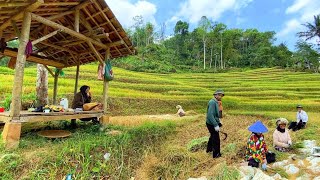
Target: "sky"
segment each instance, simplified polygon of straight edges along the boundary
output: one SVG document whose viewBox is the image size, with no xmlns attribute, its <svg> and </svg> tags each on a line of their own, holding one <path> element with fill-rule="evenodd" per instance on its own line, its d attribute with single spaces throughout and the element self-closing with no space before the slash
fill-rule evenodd
<svg viewBox="0 0 320 180">
<path fill-rule="evenodd" d="M 276 39 L 275 46 L 283 42 L 288 46 L 290 50 L 294 50 L 294 46 L 298 39 L 296 33 L 307 29 L 302 24 L 309 22 L 313 22 L 313 16 L 320 13 L 320 4 L 319 0 L 105 0 L 124 28 L 131 28 L 134 22 L 132 18 L 139 15 L 143 17 L 144 22 L 150 22 L 155 25 L 156 31 L 160 31 L 161 24 L 165 24 L 165 33 L 168 37 L 172 35 L 174 27 L 177 21 L 181 20 L 189 23 L 189 31 L 192 31 L 198 24 L 201 17 L 205 16 L 214 22 L 220 22 L 226 24 L 228 28 L 237 28 L 246 29 L 255 28 L 262 32 L 267 31 L 276 31 Z M 319 40 L 313 39 L 314 43 Z"/>
</svg>

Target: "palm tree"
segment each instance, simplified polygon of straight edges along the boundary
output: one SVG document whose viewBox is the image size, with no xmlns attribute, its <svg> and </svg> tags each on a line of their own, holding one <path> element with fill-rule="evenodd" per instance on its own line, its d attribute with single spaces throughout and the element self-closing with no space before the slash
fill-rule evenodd
<svg viewBox="0 0 320 180">
<path fill-rule="evenodd" d="M 304 32 L 299 32 L 298 35 L 300 37 L 305 37 L 307 41 L 308 40 L 309 40 L 317 36 L 319 39 L 320 37 L 320 14 L 315 16 L 314 17 L 314 24 L 308 22 L 305 24 L 303 24 L 308 30 Z"/>
</svg>

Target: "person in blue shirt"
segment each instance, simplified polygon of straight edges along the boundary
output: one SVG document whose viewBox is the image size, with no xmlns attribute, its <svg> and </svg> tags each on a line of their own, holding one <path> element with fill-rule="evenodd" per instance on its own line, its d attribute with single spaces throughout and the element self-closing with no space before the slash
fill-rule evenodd
<svg viewBox="0 0 320 180">
<path fill-rule="evenodd" d="M 206 152 L 208 153 L 212 152 L 213 154 L 213 158 L 216 158 L 221 157 L 220 146 L 220 139 L 219 135 L 220 127 L 223 125 L 220 123 L 219 114 L 219 106 L 218 101 L 222 101 L 221 100 L 224 95 L 224 92 L 221 90 L 216 90 L 214 94 L 213 93 L 214 97 L 208 102 L 206 120 L 206 125 L 210 134 L 209 140 L 207 145 L 207 149 Z"/>
</svg>

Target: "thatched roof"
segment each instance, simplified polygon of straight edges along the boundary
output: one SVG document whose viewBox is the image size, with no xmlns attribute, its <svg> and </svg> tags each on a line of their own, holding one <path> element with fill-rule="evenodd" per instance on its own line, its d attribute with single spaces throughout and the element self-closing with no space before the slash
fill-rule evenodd
<svg viewBox="0 0 320 180">
<path fill-rule="evenodd" d="M 79 59 L 81 64 L 89 63 L 98 60 L 97 55 L 92 48 L 92 44 L 103 60 L 107 47 L 110 47 L 111 58 L 115 58 L 133 54 L 135 51 L 130 40 L 121 25 L 118 21 L 113 13 L 104 0 L 63 0 L 59 1 L 55 0 L 0 0 L 0 37 L 2 29 L 2 37 L 7 41 L 17 38 L 18 34 L 22 27 L 23 12 L 26 8 L 33 13 L 30 32 L 30 41 L 38 39 L 51 33 L 55 35 L 34 45 L 38 49 L 34 53 L 34 57 L 43 58 L 44 55 L 48 65 L 59 67 L 68 67 L 77 65 Z M 83 36 L 78 36 L 70 35 L 69 30 L 76 31 L 75 19 L 76 19 L 75 11 L 80 11 L 79 31 Z M 64 29 L 46 24 L 40 23 L 38 19 L 44 19 L 52 21 L 69 29 Z M 14 56 L 14 50 L 7 49 L 5 55 Z M 85 36 L 93 40 L 91 43 L 86 40 L 80 39 Z M 38 62 L 29 58 L 29 61 Z"/>
</svg>

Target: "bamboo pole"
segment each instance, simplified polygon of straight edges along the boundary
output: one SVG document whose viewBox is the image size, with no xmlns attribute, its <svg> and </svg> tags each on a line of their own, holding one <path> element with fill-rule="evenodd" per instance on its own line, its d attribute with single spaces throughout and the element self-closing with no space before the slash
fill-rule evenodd
<svg viewBox="0 0 320 180">
<path fill-rule="evenodd" d="M 57 30 L 55 31 L 54 31 L 38 39 L 32 41 L 32 45 L 34 45 L 51 37 L 55 35 L 62 30 Z"/>
<path fill-rule="evenodd" d="M 43 3 L 42 6 L 72 6 L 80 4 L 79 2 L 45 2 L 47 3 Z"/>
<path fill-rule="evenodd" d="M 17 60 L 15 70 L 14 81 L 13 85 L 12 98 L 12 106 L 10 109 L 10 116 L 14 118 L 19 118 L 21 106 L 21 98 L 23 82 L 24 72 L 24 65 L 25 67 L 26 57 L 25 53 L 27 42 L 28 44 L 30 30 L 31 20 L 31 16 L 30 12 L 25 11 L 24 14 L 23 20 L 22 29 L 18 51 Z"/>
<path fill-rule="evenodd" d="M 15 20 L 12 20 L 11 23 L 16 34 L 18 38 L 19 38 L 21 34 L 18 28 Z"/>
<path fill-rule="evenodd" d="M 58 102 L 56 101 L 57 99 L 57 93 L 58 79 L 60 71 L 60 69 L 57 69 L 57 71 L 55 71 L 54 79 L 54 83 L 53 98 L 53 103 L 54 105 Z"/>
<path fill-rule="evenodd" d="M 103 90 L 103 106 L 104 114 L 106 114 L 108 109 L 108 93 L 109 85 L 109 81 L 107 81 L 104 77 Z M 110 48 L 108 48 L 106 52 L 106 56 L 105 54 L 106 59 L 109 59 L 110 57 Z M 106 71 L 105 73 L 107 73 Z"/>
<path fill-rule="evenodd" d="M 99 61 L 99 62 L 103 64 L 104 62 L 99 53 L 95 48 L 91 42 L 88 42 L 88 44 L 90 48 L 94 53 L 96 57 Z"/>
<path fill-rule="evenodd" d="M 32 55 L 25 59 L 30 62 L 38 63 L 46 65 L 53 66 L 59 68 L 63 68 L 65 65 L 56 61 L 57 60 L 49 59 L 49 58 L 38 55 Z M 10 57 L 17 57 L 19 53 L 15 51 L 12 49 L 6 48 L 4 52 L 5 53 L 0 53 Z"/>
<path fill-rule="evenodd" d="M 76 71 L 76 78 L 75 82 L 74 95 L 77 93 L 78 87 L 79 72 L 80 67 L 80 63 L 78 63 Z M 79 60 L 78 60 L 79 62 L 81 61 Z"/>
<path fill-rule="evenodd" d="M 92 43 L 105 49 L 109 48 L 107 43 L 106 45 L 102 43 L 92 39 L 92 38 L 87 37 L 84 35 L 61 25 L 52 21 L 46 19 L 42 17 L 35 14 L 31 14 L 32 18 L 33 19 L 46 25 L 54 28 L 63 30 L 66 33 L 70 35 L 78 38 L 82 40 L 88 41 Z"/>
<path fill-rule="evenodd" d="M 46 65 L 43 65 L 48 71 L 51 75 L 53 78 L 55 76 L 51 69 Z"/>
<path fill-rule="evenodd" d="M 76 33 L 77 32 L 79 32 L 79 28 L 80 18 L 80 13 L 79 9 L 76 9 L 75 12 L 75 21 L 74 24 Z"/>
<path fill-rule="evenodd" d="M 24 12 L 29 11 L 31 12 L 39 7 L 44 1 L 42 0 L 36 0 L 35 2 L 24 9 L 24 11 L 21 11 L 17 14 L 8 19 L 7 21 L 0 25 L 0 31 L 5 29 L 9 26 L 11 25 L 11 21 L 13 20 L 17 20 L 22 18 L 24 16 Z M 5 3 L 3 4 L 7 4 L 9 3 Z"/>
<path fill-rule="evenodd" d="M 13 3 L 5 2 L 0 2 L 0 8 L 12 7 L 25 6 L 30 4 L 27 2 L 11 2 Z"/>
</svg>

